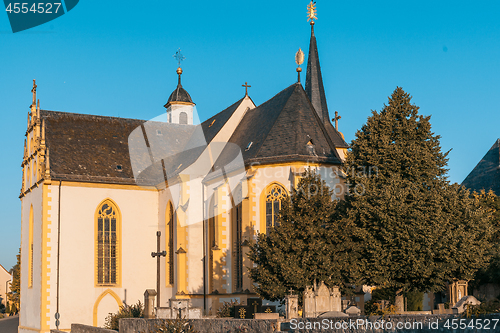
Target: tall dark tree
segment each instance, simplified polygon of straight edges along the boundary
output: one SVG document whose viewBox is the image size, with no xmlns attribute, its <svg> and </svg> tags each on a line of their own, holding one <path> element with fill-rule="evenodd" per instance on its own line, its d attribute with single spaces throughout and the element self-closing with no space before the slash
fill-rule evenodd
<svg viewBox="0 0 500 333">
<path fill-rule="evenodd" d="M 492 283 L 500 284 L 500 198 L 492 191 L 486 192 L 483 190 L 478 193 L 474 191 L 474 196 L 479 199 L 483 207 L 492 213 L 491 225 L 493 228 L 493 233 L 491 239 L 492 249 L 492 259 L 488 266 L 478 271 L 474 279 L 471 283 L 473 287 L 478 287 L 483 284 Z"/>
<path fill-rule="evenodd" d="M 260 296 L 270 300 L 282 300 L 291 288 L 295 294 L 301 295 L 307 285 L 322 281 L 331 286 L 335 285 L 343 287 L 345 283 L 353 281 L 356 276 L 356 258 L 354 245 L 350 240 L 349 227 L 333 223 L 331 218 L 336 202 L 332 198 L 332 191 L 318 175 L 308 170 L 290 196 L 283 202 L 277 226 L 258 236 L 257 242 L 251 246 L 249 257 L 256 264 L 254 268 L 250 269 L 250 277 L 257 283 L 256 290 Z"/>
<path fill-rule="evenodd" d="M 430 117 L 419 115 L 417 106 L 411 103 L 411 96 L 398 87 L 380 112 L 374 111 L 353 141 L 345 165 L 350 192 L 337 211 L 336 219 L 356 225 L 356 235 L 362 255 L 361 262 L 365 283 L 393 288 L 400 293 L 407 291 L 432 291 L 441 289 L 454 278 L 470 278 L 484 263 L 483 258 L 488 256 L 488 245 L 486 241 L 492 229 L 488 226 L 488 217 L 478 201 L 470 196 L 468 191 L 457 185 L 450 185 L 446 176 L 447 154 L 441 151 L 439 137 L 431 131 Z"/>
</svg>

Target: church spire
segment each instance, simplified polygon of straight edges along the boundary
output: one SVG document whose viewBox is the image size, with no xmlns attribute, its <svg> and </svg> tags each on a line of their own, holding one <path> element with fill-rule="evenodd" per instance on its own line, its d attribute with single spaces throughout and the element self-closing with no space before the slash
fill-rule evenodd
<svg viewBox="0 0 500 333">
<path fill-rule="evenodd" d="M 326 123 L 330 121 L 321 72 L 318 52 L 316 40 L 314 33 L 314 28 L 315 20 L 317 20 L 316 13 L 316 5 L 312 0 L 308 6 L 308 22 L 310 19 L 311 30 L 311 34 L 307 68 L 305 88 L 306 93 L 310 100 L 314 108 L 323 122 Z"/>
</svg>

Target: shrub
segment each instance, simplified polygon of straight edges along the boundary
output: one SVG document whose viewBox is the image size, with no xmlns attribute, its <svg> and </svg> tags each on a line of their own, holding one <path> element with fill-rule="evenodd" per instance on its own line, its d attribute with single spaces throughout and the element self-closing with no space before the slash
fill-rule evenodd
<svg viewBox="0 0 500 333">
<path fill-rule="evenodd" d="M 234 314 L 235 306 L 240 305 L 242 305 L 238 302 L 234 301 L 229 301 L 231 302 L 224 302 L 222 306 L 216 311 L 216 317 L 219 318 L 230 317 L 234 317 Z"/>
<path fill-rule="evenodd" d="M 421 311 L 423 310 L 423 306 L 424 294 L 423 292 L 409 292 L 406 294 L 407 300 L 407 311 Z"/>
<path fill-rule="evenodd" d="M 105 321 L 104 328 L 119 331 L 119 319 L 126 318 L 139 318 L 143 317 L 143 310 L 144 312 L 143 304 L 138 300 L 137 304 L 131 305 L 122 305 L 117 313 L 111 313 L 106 317 Z"/>
<path fill-rule="evenodd" d="M 465 313 L 467 317 L 487 314 L 500 313 L 500 299 L 493 299 L 495 300 L 485 301 L 483 302 L 479 305 L 467 305 Z"/>
</svg>

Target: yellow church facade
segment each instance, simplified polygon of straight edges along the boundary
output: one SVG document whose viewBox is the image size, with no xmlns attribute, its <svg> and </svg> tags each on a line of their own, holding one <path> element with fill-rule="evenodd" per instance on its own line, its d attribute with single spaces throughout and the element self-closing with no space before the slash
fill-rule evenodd
<svg viewBox="0 0 500 333">
<path fill-rule="evenodd" d="M 21 293 L 20 332 L 48 332 L 52 329 L 69 330 L 72 323 L 102 326 L 108 313 L 117 311 L 120 305 L 143 301 L 145 289 L 157 289 L 157 263 L 150 254 L 156 250 L 157 232 L 161 231 L 160 248 L 163 252 L 160 268 L 160 307 L 168 307 L 171 299 L 189 299 L 193 307 L 201 308 L 205 315 L 214 314 L 223 302 L 233 300 L 241 302 L 256 296 L 247 270 L 252 264 L 248 257 L 249 245 L 258 233 L 264 233 L 275 225 L 282 201 L 297 185 L 306 168 L 315 168 L 340 199 L 346 191 L 340 169 L 348 147 L 337 127 L 332 125 L 325 97 L 314 28 L 312 23 L 305 87 L 297 81 L 257 107 L 248 94 L 201 124 L 195 124 L 195 105 L 181 83 L 182 69 L 177 69 L 178 84 L 165 105 L 164 122 L 88 115 L 43 110 L 37 102 L 35 82 L 32 103 L 28 117 L 22 169 Z M 163 147 L 170 143 L 176 150 L 167 155 Z"/>
</svg>

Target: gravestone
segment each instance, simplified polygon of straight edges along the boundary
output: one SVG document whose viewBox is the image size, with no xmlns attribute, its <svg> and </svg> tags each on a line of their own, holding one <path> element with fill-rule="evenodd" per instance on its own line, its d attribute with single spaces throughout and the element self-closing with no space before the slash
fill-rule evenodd
<svg viewBox="0 0 500 333">
<path fill-rule="evenodd" d="M 341 293 L 339 289 L 340 288 L 335 286 L 331 288 L 330 293 L 331 291 L 330 298 L 331 305 L 330 306 L 330 311 L 338 311 L 338 312 L 342 311 L 341 298 Z"/>
<path fill-rule="evenodd" d="M 326 312 L 331 311 L 331 301 L 330 292 L 329 288 L 325 285 L 323 281 L 322 281 L 317 289 L 316 294 L 315 300 L 316 306 L 315 312 L 318 314 Z"/>
<path fill-rule="evenodd" d="M 298 318 L 299 317 L 298 310 L 298 295 L 287 295 L 286 297 L 285 295 L 286 307 L 286 317 L 289 321 L 291 319 Z"/>
<path fill-rule="evenodd" d="M 467 306 L 474 305 L 479 305 L 482 303 L 481 302 L 477 300 L 474 296 L 470 295 L 469 296 L 465 296 L 456 303 L 452 308 L 454 314 L 459 314 L 463 313 L 466 309 Z"/>
<path fill-rule="evenodd" d="M 342 311 L 342 304 L 341 295 L 338 287 L 328 288 L 323 281 L 318 285 L 307 286 L 303 294 L 303 302 L 304 306 L 303 317 L 306 318 L 317 317 L 323 313 L 330 312 L 337 312 Z"/>
<path fill-rule="evenodd" d="M 307 285 L 306 289 L 303 294 L 303 302 L 304 306 L 303 315 L 304 318 L 316 317 L 315 306 L 315 294 L 313 288 Z"/>
<path fill-rule="evenodd" d="M 361 311 L 358 307 L 354 306 L 349 306 L 344 312 L 350 316 L 359 316 L 361 313 Z"/>
<path fill-rule="evenodd" d="M 147 318 L 155 318 L 155 297 L 157 293 L 154 289 L 147 289 L 144 294 L 144 317 Z"/>
<path fill-rule="evenodd" d="M 234 318 L 239 319 L 254 319 L 256 313 L 276 313 L 276 306 L 262 305 L 262 300 L 259 298 L 247 298 L 247 305 L 241 305 L 235 306 Z"/>
</svg>

